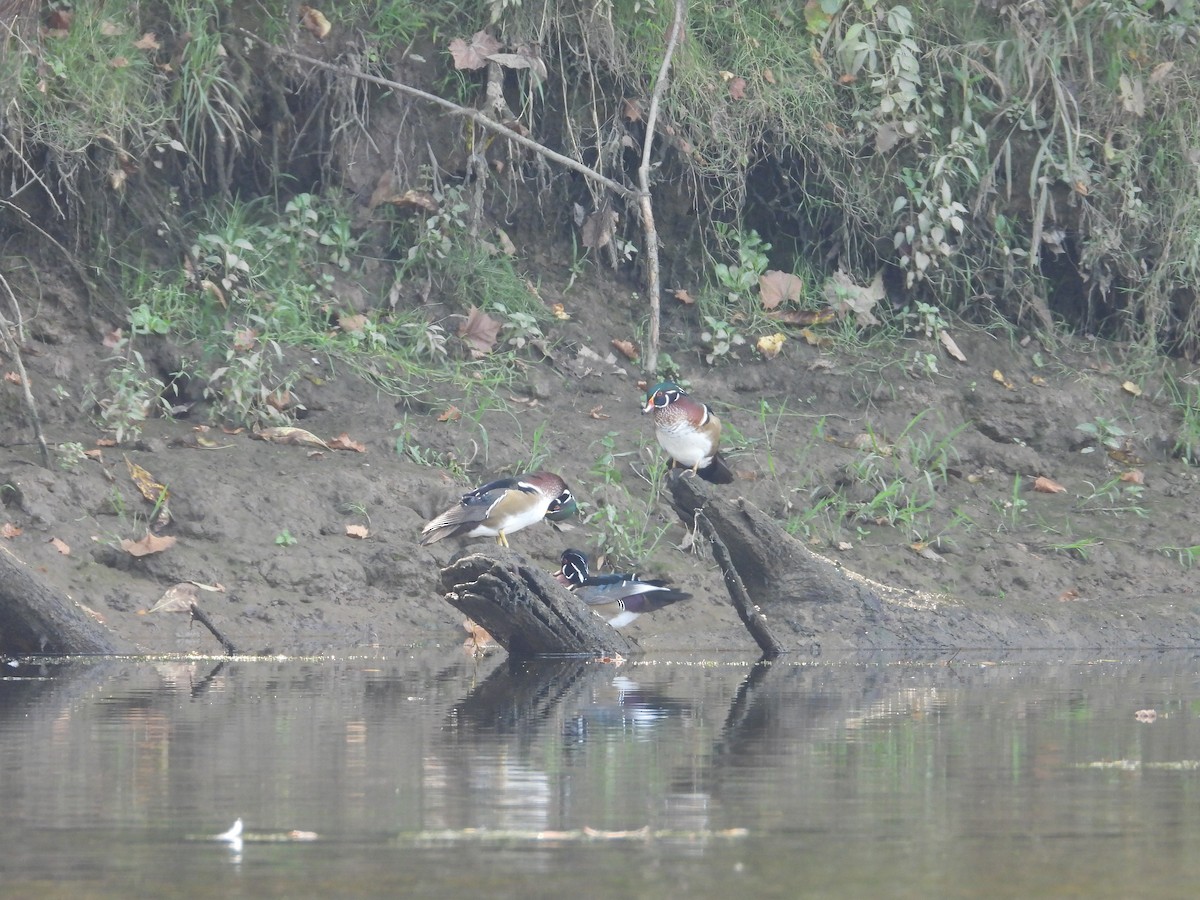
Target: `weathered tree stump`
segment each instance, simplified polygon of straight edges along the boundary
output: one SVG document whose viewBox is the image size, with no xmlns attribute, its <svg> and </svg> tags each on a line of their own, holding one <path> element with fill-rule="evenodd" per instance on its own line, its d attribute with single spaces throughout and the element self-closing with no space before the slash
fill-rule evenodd
<svg viewBox="0 0 1200 900">
<path fill-rule="evenodd" d="M 831 630 L 852 632 L 830 642 L 835 646 L 859 648 L 902 645 L 899 634 L 907 629 L 898 617 L 889 617 L 879 590 L 888 590 L 853 574 L 807 549 L 768 515 L 742 498 L 726 499 L 691 475 L 681 471 L 672 475 L 669 484 L 673 505 L 687 527 L 694 528 L 709 542 L 741 619 L 764 653 L 775 654 L 811 645 L 814 639 L 829 639 Z M 870 624 L 874 638 L 860 639 L 865 630 L 856 623 Z"/>
<path fill-rule="evenodd" d="M 487 630 L 514 658 L 545 655 L 627 655 L 638 652 L 636 646 L 617 632 L 547 573 L 524 562 L 518 554 L 497 550 L 497 557 L 474 554 L 459 558 L 441 571 L 441 580 L 447 602 Z"/>
<path fill-rule="evenodd" d="M 12 656 L 35 654 L 110 654 L 130 649 L 128 644 L 120 640 L 68 598 L 46 584 L 6 548 L 0 548 L 0 652 Z"/>
</svg>

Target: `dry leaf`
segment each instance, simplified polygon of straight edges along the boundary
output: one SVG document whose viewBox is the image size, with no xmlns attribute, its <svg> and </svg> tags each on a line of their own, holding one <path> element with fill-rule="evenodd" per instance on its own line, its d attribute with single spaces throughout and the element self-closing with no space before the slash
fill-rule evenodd
<svg viewBox="0 0 1200 900">
<path fill-rule="evenodd" d="M 22 380 L 20 376 L 16 371 L 4 373 L 4 381 L 16 385 L 22 385 Z"/>
<path fill-rule="evenodd" d="M 1139 469 L 1133 469 L 1124 472 L 1119 476 L 1119 480 L 1124 483 L 1128 483 L 1138 485 L 1144 485 L 1144 473 Z"/>
<path fill-rule="evenodd" d="M 330 449 L 324 441 L 306 430 L 290 426 L 277 426 L 263 429 L 251 433 L 250 437 L 254 439 L 283 444 L 312 446 L 324 449 Z"/>
<path fill-rule="evenodd" d="M 0 537 L 7 539 L 11 539 L 22 534 L 22 529 L 9 522 L 7 522 L 0 526 Z"/>
<path fill-rule="evenodd" d="M 245 328 L 235 332 L 233 346 L 236 351 L 241 352 L 247 352 L 253 349 L 256 344 L 259 336 L 254 328 Z"/>
<path fill-rule="evenodd" d="M 955 359 L 960 362 L 967 362 L 966 358 L 948 332 L 941 330 L 937 332 L 939 340 L 948 353 Z"/>
<path fill-rule="evenodd" d="M 364 314 L 339 314 L 338 319 L 338 326 L 344 332 L 352 334 L 362 334 L 366 328 L 369 320 Z"/>
<path fill-rule="evenodd" d="M 825 296 L 833 309 L 840 314 L 851 311 L 855 314 L 858 325 L 862 327 L 879 324 L 879 320 L 874 316 L 872 310 L 886 295 L 882 279 L 882 269 L 878 272 L 870 285 L 862 286 L 855 283 L 848 274 L 839 269 L 825 284 L 823 290 Z"/>
<path fill-rule="evenodd" d="M 804 283 L 802 279 L 793 274 L 777 270 L 767 270 L 759 279 L 760 296 L 764 310 L 773 310 L 785 301 L 797 302 L 801 299 Z"/>
<path fill-rule="evenodd" d="M 198 600 L 197 586 L 190 582 L 182 582 L 174 585 L 167 589 L 157 602 L 147 611 L 142 614 L 151 614 L 159 612 L 190 612 L 192 607 Z"/>
<path fill-rule="evenodd" d="M 155 504 L 165 504 L 169 498 L 169 491 L 167 487 L 155 481 L 149 472 L 125 456 L 128 471 L 131 478 L 144 498 Z"/>
<path fill-rule="evenodd" d="M 359 539 L 366 539 L 369 535 L 369 531 L 366 526 L 355 524 L 347 524 L 345 527 L 345 532 L 347 536 Z"/>
<path fill-rule="evenodd" d="M 121 346 L 125 340 L 122 329 L 118 328 L 110 332 L 106 333 L 102 341 L 102 345 L 107 349 L 115 349 Z"/>
<path fill-rule="evenodd" d="M 70 555 L 71 550 L 68 544 L 56 537 L 52 537 L 49 541 L 59 553 L 65 556 Z"/>
<path fill-rule="evenodd" d="M 773 334 L 763 336 L 759 338 L 756 344 L 758 350 L 765 358 L 772 359 L 777 357 L 781 350 L 786 337 L 784 334 L 778 332 Z"/>
<path fill-rule="evenodd" d="M 469 44 L 461 38 L 456 38 L 449 44 L 449 51 L 454 61 L 455 68 L 473 70 L 481 68 L 487 64 L 488 57 L 498 52 L 502 46 L 498 40 L 486 32 L 480 31 L 473 35 Z"/>
<path fill-rule="evenodd" d="M 763 80 L 772 85 L 776 84 L 776 78 L 771 68 L 765 68 L 762 73 Z"/>
<path fill-rule="evenodd" d="M 1066 492 L 1066 488 L 1053 480 L 1044 476 L 1038 476 L 1034 482 L 1034 490 L 1038 492 L 1049 493 L 1054 494 Z"/>
<path fill-rule="evenodd" d="M 154 51 L 160 49 L 160 45 L 154 32 L 147 32 L 133 44 L 135 48 L 141 50 L 147 50 Z"/>
<path fill-rule="evenodd" d="M 101 35 L 108 37 L 120 36 L 125 33 L 126 27 L 123 25 L 108 19 L 104 19 L 100 24 L 99 30 Z"/>
<path fill-rule="evenodd" d="M 747 83 L 745 79 L 740 76 L 735 76 L 729 83 L 728 91 L 731 98 L 735 100 L 741 100 L 745 98 L 745 91 Z"/>
<path fill-rule="evenodd" d="M 332 26 L 324 14 L 318 10 L 306 5 L 299 6 L 300 24 L 318 40 L 323 40 L 330 33 Z"/>
<path fill-rule="evenodd" d="M 100 438 L 95 441 L 97 447 L 116 447 L 117 443 L 115 439 L 109 438 Z"/>
<path fill-rule="evenodd" d="M 1037 375 L 1032 375 L 1030 378 L 1031 383 L 1037 386 L 1047 386 L 1047 380 L 1041 376 Z"/>
<path fill-rule="evenodd" d="M 175 544 L 177 540 L 174 536 L 158 536 L 148 532 L 145 537 L 137 541 L 125 539 L 120 542 L 120 547 L 133 557 L 141 557 L 167 550 Z"/>
<path fill-rule="evenodd" d="M 363 453 L 367 452 L 365 445 L 358 441 L 353 440 L 347 433 L 344 432 L 327 442 L 330 450 L 345 450 Z"/>
<path fill-rule="evenodd" d="M 485 357 L 495 346 L 502 323 L 477 307 L 471 307 L 465 320 L 459 325 L 458 335 L 467 346 L 473 359 L 479 359 Z"/>
<path fill-rule="evenodd" d="M 622 102 L 622 114 L 625 119 L 630 122 L 636 122 L 641 120 L 643 116 L 642 108 L 637 101 L 626 98 Z"/>
<path fill-rule="evenodd" d="M 1006 379 L 1002 372 L 998 369 L 993 371 L 992 376 L 993 380 L 1003 385 L 1010 390 L 1014 390 L 1014 385 Z"/>
<path fill-rule="evenodd" d="M 462 415 L 461 410 L 457 407 L 452 405 L 437 416 L 437 421 L 442 422 L 457 421 L 461 419 Z"/>
<path fill-rule="evenodd" d="M 677 289 L 673 292 L 676 299 L 680 302 L 686 305 L 692 305 L 695 303 L 695 299 L 691 296 L 687 290 L 683 289 Z"/>
<path fill-rule="evenodd" d="M 1143 393 L 1141 388 L 1136 384 L 1131 381 L 1126 381 L 1122 384 L 1122 388 L 1128 393 L 1135 397 L 1140 397 Z"/>
<path fill-rule="evenodd" d="M 635 362 L 639 356 L 638 348 L 631 341 L 614 339 L 611 342 L 613 347 L 624 355 L 628 359 Z"/>
<path fill-rule="evenodd" d="M 571 320 L 571 315 L 565 309 L 564 305 L 560 302 L 552 304 L 551 310 L 552 314 L 556 319 L 563 320 Z"/>
<path fill-rule="evenodd" d="M 603 406 L 601 405 L 592 408 L 589 412 L 590 417 L 594 419 L 601 420 L 610 418 L 610 415 L 602 413 Z"/>
<path fill-rule="evenodd" d="M 118 56 L 110 59 L 110 64 L 113 68 L 117 68 L 119 69 L 129 67 L 129 61 L 127 57 L 122 56 Z"/>
<path fill-rule="evenodd" d="M 847 552 L 853 549 L 853 545 L 851 542 L 843 541 L 839 541 L 835 546 L 836 549 L 842 552 Z"/>
<path fill-rule="evenodd" d="M 581 238 L 585 247 L 597 250 L 602 248 L 612 240 L 619 218 L 615 210 L 607 205 L 587 216 L 581 229 Z"/>
<path fill-rule="evenodd" d="M 1080 593 L 1078 589 L 1072 588 L 1068 588 L 1059 594 L 1057 598 L 1058 602 L 1070 602 L 1078 600 L 1080 597 Z"/>
<path fill-rule="evenodd" d="M 910 545 L 910 548 L 919 556 L 925 559 L 936 562 L 943 562 L 944 558 L 939 554 L 926 542 L 918 542 Z"/>
</svg>

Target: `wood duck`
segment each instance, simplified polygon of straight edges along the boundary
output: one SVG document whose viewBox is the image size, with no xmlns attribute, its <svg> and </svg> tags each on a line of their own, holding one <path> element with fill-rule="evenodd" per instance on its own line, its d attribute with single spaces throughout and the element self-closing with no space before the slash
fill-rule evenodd
<svg viewBox="0 0 1200 900">
<path fill-rule="evenodd" d="M 560 555 L 561 568 L 554 576 L 578 596 L 613 628 L 621 628 L 631 623 L 641 614 L 659 609 L 678 601 L 689 599 L 693 595 L 669 588 L 660 580 L 642 580 L 631 574 L 616 573 L 601 575 L 590 575 L 586 553 L 580 550 L 568 549 Z"/>
<path fill-rule="evenodd" d="M 421 533 L 420 545 L 428 545 L 449 536 L 469 537 L 496 536 L 498 544 L 508 547 L 507 535 L 547 518 L 555 521 L 567 518 L 577 512 L 577 504 L 570 490 L 561 477 L 549 472 L 539 471 L 519 476 L 494 480 L 462 495 L 458 502 L 424 526 Z"/>
<path fill-rule="evenodd" d="M 658 442 L 675 464 L 691 469 L 693 473 L 715 484 L 727 484 L 733 481 L 733 473 L 718 452 L 721 429 L 721 421 L 707 406 L 692 399 L 675 382 L 662 382 L 649 389 L 642 413 L 652 413 Z"/>
</svg>

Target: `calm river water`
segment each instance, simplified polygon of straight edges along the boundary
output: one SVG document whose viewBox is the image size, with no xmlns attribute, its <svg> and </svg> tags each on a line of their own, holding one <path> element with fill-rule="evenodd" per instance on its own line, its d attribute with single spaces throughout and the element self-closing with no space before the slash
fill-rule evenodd
<svg viewBox="0 0 1200 900">
<path fill-rule="evenodd" d="M 784 658 L 769 664 L 742 657 L 656 657 L 623 664 L 560 660 L 512 666 L 501 656 L 476 661 L 454 649 L 373 660 L 111 660 L 2 666 L 0 685 L 0 896 L 9 897 L 798 897 L 1181 897 L 1200 896 L 1200 653 L 1147 655 L 1130 662 L 1034 656 Z M 214 839 L 241 819 L 243 835 Z"/>
</svg>

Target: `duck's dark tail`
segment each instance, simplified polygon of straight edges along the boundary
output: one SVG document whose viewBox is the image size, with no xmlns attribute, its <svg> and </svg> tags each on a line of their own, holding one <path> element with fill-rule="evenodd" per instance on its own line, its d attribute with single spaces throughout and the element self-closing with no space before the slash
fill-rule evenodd
<svg viewBox="0 0 1200 900">
<path fill-rule="evenodd" d="M 728 484 L 734 482 L 734 474 L 720 454 L 718 453 L 714 457 L 712 462 L 707 466 L 698 470 L 698 475 L 710 483 L 719 484 Z"/>
</svg>

